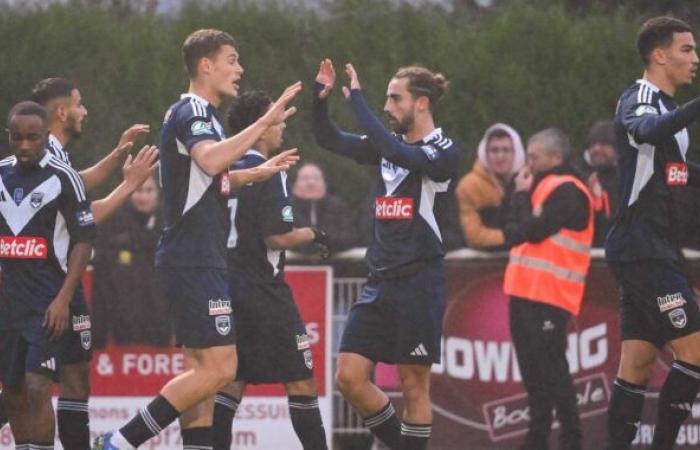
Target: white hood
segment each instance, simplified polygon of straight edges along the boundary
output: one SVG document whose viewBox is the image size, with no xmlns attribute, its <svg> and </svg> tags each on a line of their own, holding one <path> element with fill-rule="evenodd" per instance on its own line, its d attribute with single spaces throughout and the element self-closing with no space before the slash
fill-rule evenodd
<svg viewBox="0 0 700 450">
<path fill-rule="evenodd" d="M 511 175 L 515 174 L 525 165 L 525 152 L 521 138 L 517 131 L 508 125 L 501 123 L 495 123 L 486 130 L 478 146 L 477 155 L 480 162 L 490 171 L 492 171 L 488 164 L 486 156 L 486 149 L 487 137 L 493 130 L 500 129 L 506 132 L 511 138 L 514 148 L 514 155 L 513 166 L 511 171 Z"/>
</svg>

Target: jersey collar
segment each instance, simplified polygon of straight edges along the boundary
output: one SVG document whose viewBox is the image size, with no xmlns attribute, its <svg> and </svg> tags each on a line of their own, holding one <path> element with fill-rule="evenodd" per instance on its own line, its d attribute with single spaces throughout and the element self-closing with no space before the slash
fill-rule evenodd
<svg viewBox="0 0 700 450">
<path fill-rule="evenodd" d="M 250 149 L 246 152 L 246 156 L 251 155 L 251 156 L 253 155 L 258 156 L 266 160 L 268 159 L 267 157 L 262 154 L 262 153 L 255 149 Z"/>
<path fill-rule="evenodd" d="M 436 128 L 432 131 L 422 139 L 422 142 L 427 143 L 429 142 L 438 136 L 442 135 L 442 129 L 440 128 Z"/>
<path fill-rule="evenodd" d="M 50 132 L 48 140 L 48 145 L 59 151 L 63 149 L 63 146 L 56 136 Z"/>
<path fill-rule="evenodd" d="M 46 167 L 49 161 L 53 156 L 49 151 L 45 150 L 44 149 L 44 154 L 42 158 L 38 161 L 38 166 L 42 168 Z M 13 167 L 17 165 L 18 161 L 16 157 L 14 157 L 12 162 L 11 164 Z"/>
<path fill-rule="evenodd" d="M 206 109 L 209 105 L 209 102 L 202 97 L 196 94 L 189 92 L 187 93 L 181 94 L 181 99 L 188 98 L 192 98 L 198 101 L 203 104 Z"/>
<path fill-rule="evenodd" d="M 649 81 L 644 79 L 638 79 L 636 82 L 639 84 L 644 85 L 650 88 L 653 92 L 658 93 L 661 89 Z"/>
</svg>

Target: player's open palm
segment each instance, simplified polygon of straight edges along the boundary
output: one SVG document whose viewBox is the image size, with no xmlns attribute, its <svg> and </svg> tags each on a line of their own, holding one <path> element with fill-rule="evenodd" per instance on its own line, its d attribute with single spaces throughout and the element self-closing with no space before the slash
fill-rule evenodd
<svg viewBox="0 0 700 450">
<path fill-rule="evenodd" d="M 296 107 L 287 108 L 287 106 L 302 89 L 302 83 L 299 81 L 287 87 L 277 100 L 272 104 L 268 110 L 260 119 L 266 126 L 270 127 L 281 123 L 285 121 L 297 111 Z"/>
<path fill-rule="evenodd" d="M 298 162 L 300 158 L 298 154 L 298 148 L 287 150 L 271 158 L 264 163 L 257 167 L 258 171 L 256 171 L 254 182 L 263 181 L 273 176 L 275 174 L 287 170 Z"/>
<path fill-rule="evenodd" d="M 149 133 L 150 131 L 150 125 L 144 124 L 134 124 L 123 132 L 118 143 L 118 146 L 128 143 L 132 143 L 139 137 Z"/>
<path fill-rule="evenodd" d="M 46 330 L 52 340 L 54 340 L 58 338 L 67 330 L 69 322 L 69 312 L 70 298 L 67 299 L 60 293 L 50 304 L 45 313 L 42 325 Z"/>
<path fill-rule="evenodd" d="M 345 70 L 350 82 L 350 87 L 343 86 L 343 94 L 347 99 L 350 95 L 350 91 L 356 89 L 362 89 L 360 84 L 359 79 L 357 72 L 352 64 L 349 63 L 345 65 Z"/>
<path fill-rule="evenodd" d="M 125 182 L 131 186 L 138 187 L 155 171 L 158 166 L 158 159 L 159 151 L 157 147 L 147 145 L 142 148 L 134 158 L 130 154 L 126 160 L 122 169 Z"/>
<path fill-rule="evenodd" d="M 334 87 L 336 79 L 336 73 L 331 59 L 325 58 L 320 64 L 318 73 L 315 80 L 318 83 L 324 85 L 323 90 L 319 94 L 319 99 L 324 99 L 328 97 Z"/>
</svg>

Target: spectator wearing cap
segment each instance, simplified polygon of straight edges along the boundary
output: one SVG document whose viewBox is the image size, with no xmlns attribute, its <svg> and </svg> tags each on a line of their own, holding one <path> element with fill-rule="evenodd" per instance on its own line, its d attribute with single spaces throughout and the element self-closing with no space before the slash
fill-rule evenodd
<svg viewBox="0 0 700 450">
<path fill-rule="evenodd" d="M 459 210 L 460 222 L 464 238 L 469 247 L 480 249 L 493 249 L 504 248 L 505 240 L 502 228 L 505 224 L 508 216 L 507 211 L 510 203 L 509 199 L 515 174 L 522 168 L 525 162 L 525 153 L 520 135 L 511 126 L 501 123 L 496 123 L 487 129 L 478 146 L 477 157 L 472 170 L 461 179 L 455 190 Z"/>
<path fill-rule="evenodd" d="M 292 203 L 295 215 L 294 219 L 296 227 L 315 227 L 328 231 L 329 250 L 334 253 L 348 249 L 355 244 L 356 238 L 352 225 L 353 212 L 342 198 L 329 194 L 325 177 L 321 167 L 313 163 L 306 163 L 299 168 L 295 182 L 292 188 Z M 302 253 L 315 253 L 311 245 L 297 250 Z"/>
<path fill-rule="evenodd" d="M 587 146 L 583 153 L 583 159 L 576 168 L 582 175 L 594 200 L 595 218 L 595 231 L 593 243 L 594 247 L 603 247 L 608 230 L 613 220 L 618 203 L 618 192 L 617 187 L 618 181 L 616 165 L 617 159 L 616 140 L 614 130 L 614 125 L 612 121 L 599 121 L 594 124 L 589 131 L 587 141 Z"/>
</svg>

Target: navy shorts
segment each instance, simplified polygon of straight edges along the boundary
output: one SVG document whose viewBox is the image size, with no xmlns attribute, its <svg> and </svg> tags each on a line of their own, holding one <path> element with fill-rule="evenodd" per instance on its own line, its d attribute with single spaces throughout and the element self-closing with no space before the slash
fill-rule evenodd
<svg viewBox="0 0 700 450">
<path fill-rule="evenodd" d="M 350 311 L 340 345 L 340 352 L 357 353 L 375 362 L 383 362 L 391 364 L 412 364 L 429 365 L 440 362 L 442 323 L 448 292 L 446 273 L 442 261 L 423 267 L 419 272 L 406 276 L 382 279 L 370 278 Z"/>
<path fill-rule="evenodd" d="M 61 358 L 61 364 L 73 364 L 92 361 L 92 338 L 91 319 L 83 291 L 81 286 L 76 291 L 70 306 L 69 328 Z"/>
<path fill-rule="evenodd" d="M 0 379 L 5 386 L 13 387 L 18 385 L 23 381 L 25 373 L 33 373 L 43 375 L 57 383 L 61 361 L 61 356 L 65 349 L 69 333 L 64 333 L 62 337 L 52 342 L 42 324 L 44 318 L 40 316 L 32 316 L 24 320 L 24 325 L 22 329 L 10 329 L 0 330 Z"/>
<path fill-rule="evenodd" d="M 235 345 L 235 335 L 232 308 L 229 292 L 226 270 L 222 269 L 187 267 L 157 267 L 157 273 L 164 293 L 170 303 L 177 346 L 189 348 L 207 348 L 217 346 Z M 153 317 L 152 320 L 163 320 L 163 318 Z"/>
<path fill-rule="evenodd" d="M 312 378 L 313 363 L 310 340 L 289 286 L 281 280 L 267 283 L 253 282 L 235 274 L 230 274 L 231 295 L 235 312 L 235 324 L 238 358 L 237 380 L 252 384 L 282 383 L 303 380 Z"/>
<path fill-rule="evenodd" d="M 692 287 L 676 262 L 665 260 L 645 260 L 632 262 L 609 262 L 610 267 L 621 287 L 620 306 L 621 336 L 622 340 L 641 340 L 653 343 L 660 348 L 667 342 L 689 335 L 700 330 L 700 313 Z"/>
</svg>

